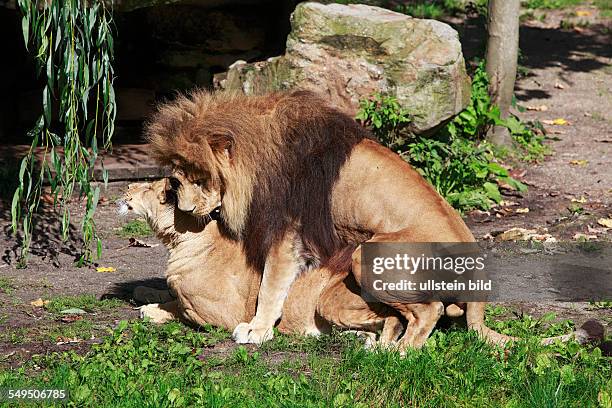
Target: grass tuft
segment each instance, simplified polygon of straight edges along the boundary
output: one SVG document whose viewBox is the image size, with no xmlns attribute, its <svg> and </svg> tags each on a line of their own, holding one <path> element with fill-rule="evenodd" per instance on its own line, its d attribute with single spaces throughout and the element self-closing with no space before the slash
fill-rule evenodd
<svg viewBox="0 0 612 408">
<path fill-rule="evenodd" d="M 112 310 L 124 304 L 124 302 L 119 299 L 97 299 L 93 294 L 81 294 L 83 295 L 71 296 L 57 296 L 49 299 L 49 303 L 45 305 L 45 309 L 53 313 L 58 313 L 65 309 L 74 308 L 84 309 L 87 312 L 95 312 Z"/>
<path fill-rule="evenodd" d="M 141 219 L 136 219 L 128 222 L 121 227 L 117 234 L 123 238 L 141 238 L 153 236 L 153 232 L 146 221 Z"/>
<path fill-rule="evenodd" d="M 1 291 L 8 295 L 12 294 L 15 287 L 11 278 L 7 277 L 0 277 L 0 291 Z"/>
</svg>

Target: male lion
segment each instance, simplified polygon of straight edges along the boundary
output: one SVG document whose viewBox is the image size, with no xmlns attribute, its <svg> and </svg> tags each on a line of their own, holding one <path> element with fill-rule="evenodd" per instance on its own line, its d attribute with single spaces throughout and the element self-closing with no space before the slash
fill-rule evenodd
<svg viewBox="0 0 612 408">
<path fill-rule="evenodd" d="M 474 238 L 456 211 L 408 164 L 396 154 L 371 140 L 371 134 L 347 115 L 330 106 L 324 99 L 307 90 L 250 97 L 234 93 L 213 93 L 197 91 L 160 107 L 145 129 L 155 157 L 161 164 L 172 166 L 178 197 L 178 209 L 203 218 L 220 204 L 222 220 L 230 232 L 243 243 L 249 265 L 263 273 L 255 317 L 248 323 L 239 324 L 232 335 L 237 342 L 260 343 L 272 337 L 272 326 L 282 313 L 284 300 L 291 284 L 301 272 L 327 264 L 334 253 L 347 246 L 354 246 L 352 271 L 358 283 L 361 275 L 361 251 L 359 245 L 366 242 L 473 242 Z M 415 299 L 409 303 L 388 302 L 410 323 L 398 343 L 400 349 L 422 346 L 444 311 L 443 303 Z M 466 310 L 467 324 L 491 342 L 504 343 L 512 338 L 493 331 L 484 325 L 484 303 L 469 303 Z"/>
<path fill-rule="evenodd" d="M 151 183 L 130 184 L 120 203 L 122 208 L 144 217 L 169 251 L 169 259 L 166 273 L 168 285 L 176 300 L 160 305 L 148 305 L 141 309 L 145 315 L 155 316 L 162 321 L 175 318 L 179 318 L 200 326 L 206 323 L 232 330 L 242 321 L 252 318 L 255 313 L 255 304 L 260 281 L 260 274 L 248 266 L 242 247 L 239 243 L 224 236 L 215 219 L 205 222 L 175 209 L 175 198 L 172 192 L 167 191 L 167 178 Z M 283 317 L 278 327 L 280 332 L 315 335 L 329 331 L 332 325 L 345 329 L 363 330 L 373 334 L 381 328 L 380 345 L 390 345 L 401 333 L 403 326 L 395 312 L 382 305 L 369 305 L 347 287 L 353 279 L 347 272 L 333 272 L 325 267 L 301 275 L 292 285 L 283 309 Z"/>
</svg>

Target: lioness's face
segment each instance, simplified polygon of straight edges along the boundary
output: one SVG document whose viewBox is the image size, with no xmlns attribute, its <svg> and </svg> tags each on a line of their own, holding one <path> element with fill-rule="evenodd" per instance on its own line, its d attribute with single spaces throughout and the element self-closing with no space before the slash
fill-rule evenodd
<svg viewBox="0 0 612 408">
<path fill-rule="evenodd" d="M 149 219 L 155 217 L 166 203 L 166 192 L 169 187 L 169 179 L 163 179 L 150 183 L 138 183 L 130 184 L 122 199 L 118 201 L 119 212 L 124 214 L 132 212 L 138 215 Z"/>
<path fill-rule="evenodd" d="M 172 189 L 176 191 L 178 209 L 184 212 L 197 217 L 204 217 L 208 215 L 221 205 L 221 192 L 219 187 L 215 185 L 209 177 L 200 177 L 190 174 L 186 174 L 181 170 L 175 170 L 170 181 Z"/>
</svg>

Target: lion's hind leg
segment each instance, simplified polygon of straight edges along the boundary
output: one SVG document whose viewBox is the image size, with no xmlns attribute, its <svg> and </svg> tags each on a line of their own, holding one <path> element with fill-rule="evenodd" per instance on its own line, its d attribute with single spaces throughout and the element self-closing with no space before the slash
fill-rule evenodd
<svg viewBox="0 0 612 408">
<path fill-rule="evenodd" d="M 444 313 L 444 306 L 442 302 L 433 302 L 429 303 L 417 303 L 409 304 L 399 303 L 394 305 L 390 304 L 404 316 L 408 319 L 408 326 L 404 334 L 398 341 L 398 348 L 403 354 L 409 347 L 417 349 L 423 346 L 440 318 Z"/>
<path fill-rule="evenodd" d="M 366 348 L 373 349 L 381 347 L 387 349 L 395 348 L 396 341 L 404 331 L 404 325 L 396 312 L 389 307 L 381 303 L 367 303 L 359 294 L 359 288 L 356 284 L 353 276 L 347 272 L 337 272 L 320 295 L 317 307 L 317 313 L 322 319 L 338 328 L 355 332 L 366 339 Z M 382 329 L 378 342 L 375 333 Z"/>
<path fill-rule="evenodd" d="M 403 353 L 408 347 L 417 348 L 422 347 L 443 314 L 445 309 L 443 303 L 437 301 L 424 303 L 424 299 L 417 295 L 412 303 L 408 301 L 404 302 L 382 301 L 387 305 L 397 311 L 408 323 L 407 327 L 403 335 L 399 340 L 397 344 L 399 351 Z M 434 242 L 433 237 L 421 234 L 419 235 L 406 229 L 391 233 L 379 233 L 374 235 L 368 242 Z M 357 283 L 361 284 L 361 253 L 362 247 L 360 246 L 352 253 L 352 271 Z M 454 308 L 450 309 L 455 312 Z"/>
</svg>

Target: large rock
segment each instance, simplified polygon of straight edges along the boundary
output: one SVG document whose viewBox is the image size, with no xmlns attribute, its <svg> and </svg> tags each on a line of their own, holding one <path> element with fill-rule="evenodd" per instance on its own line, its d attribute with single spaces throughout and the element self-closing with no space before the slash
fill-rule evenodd
<svg viewBox="0 0 612 408">
<path fill-rule="evenodd" d="M 285 55 L 250 64 L 239 60 L 231 66 L 228 72 L 215 76 L 215 86 L 224 89 L 239 89 L 248 94 L 256 94 L 299 87 L 316 90 L 328 95 L 333 103 L 352 115 L 358 110 L 359 100 L 376 92 L 394 94 L 401 104 L 412 116 L 411 130 L 418 134 L 424 133 L 447 120 L 465 108 L 470 99 L 470 81 L 467 75 L 457 33 L 446 24 L 432 20 L 415 19 L 402 14 L 371 6 L 309 3 L 298 4 L 291 18 L 292 29 L 287 41 Z"/>
</svg>

